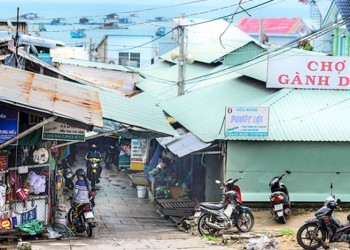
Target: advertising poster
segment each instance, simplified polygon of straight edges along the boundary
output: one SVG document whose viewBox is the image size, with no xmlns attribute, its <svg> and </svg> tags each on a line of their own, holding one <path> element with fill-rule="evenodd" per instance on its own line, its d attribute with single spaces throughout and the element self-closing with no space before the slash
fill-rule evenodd
<svg viewBox="0 0 350 250">
<path fill-rule="evenodd" d="M 0 144 L 4 143 L 5 142 L 18 135 L 18 111 L 6 108 L 1 108 L 0 111 Z"/>
<path fill-rule="evenodd" d="M 130 161 L 132 162 L 145 163 L 147 159 L 148 155 L 149 145 L 149 140 L 145 139 L 132 139 L 131 142 L 131 154 Z"/>
</svg>

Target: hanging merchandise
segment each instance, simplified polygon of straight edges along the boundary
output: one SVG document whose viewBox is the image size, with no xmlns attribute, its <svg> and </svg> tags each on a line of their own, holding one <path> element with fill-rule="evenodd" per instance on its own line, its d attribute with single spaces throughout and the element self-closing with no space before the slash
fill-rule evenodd
<svg viewBox="0 0 350 250">
<path fill-rule="evenodd" d="M 21 182 L 21 180 L 20 176 L 17 176 L 16 181 L 16 188 L 17 186 L 16 193 L 16 197 L 21 201 L 28 201 L 29 197 L 29 190 L 22 187 Z"/>
<path fill-rule="evenodd" d="M 6 192 L 7 186 L 3 184 L 0 184 L 0 208 L 2 211 L 4 207 L 6 202 Z"/>
<path fill-rule="evenodd" d="M 34 151 L 33 154 L 33 161 L 36 163 L 43 164 L 47 162 L 49 158 L 48 150 L 45 148 L 39 148 L 39 149 Z"/>
<path fill-rule="evenodd" d="M 0 150 L 0 171 L 3 171 L 7 169 L 8 167 L 8 152 L 5 150 Z"/>
<path fill-rule="evenodd" d="M 43 175 L 38 175 L 35 173 L 36 172 L 30 171 L 28 175 L 29 175 L 29 183 L 34 194 L 39 194 L 45 192 L 46 188 L 46 177 Z"/>
</svg>

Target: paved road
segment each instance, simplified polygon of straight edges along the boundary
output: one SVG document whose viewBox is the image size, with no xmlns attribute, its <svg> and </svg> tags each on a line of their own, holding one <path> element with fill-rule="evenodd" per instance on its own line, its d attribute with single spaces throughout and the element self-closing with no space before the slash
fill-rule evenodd
<svg viewBox="0 0 350 250">
<path fill-rule="evenodd" d="M 103 168 L 101 183 L 98 184 L 99 190 L 97 191 L 95 213 L 96 221 L 98 221 L 98 225 L 94 230 L 93 238 L 88 238 L 84 235 L 68 240 L 47 240 L 32 242 L 32 250 L 51 249 L 59 247 L 60 250 L 71 249 L 154 249 L 201 249 L 205 248 L 218 249 L 228 249 L 227 246 L 214 246 L 207 241 L 180 230 L 169 221 L 162 219 L 156 211 L 155 205 L 148 199 L 137 198 L 137 189 L 131 186 L 131 182 L 125 172 L 119 172 L 113 167 L 110 169 Z M 84 154 L 80 154 L 78 158 L 73 170 L 77 169 L 79 166 L 84 168 L 85 164 L 82 158 Z"/>
<path fill-rule="evenodd" d="M 246 245 L 246 241 L 239 240 L 241 244 L 230 241 L 228 245 L 220 245 L 220 242 L 212 243 L 205 239 L 200 239 L 195 228 L 188 232 L 184 232 L 159 216 L 153 203 L 147 199 L 143 199 L 137 198 L 137 189 L 131 186 L 131 182 L 124 172 L 118 172 L 115 168 L 109 169 L 103 168 L 102 181 L 97 185 L 101 188 L 97 191 L 95 214 L 98 223 L 98 227 L 94 229 L 94 234 L 92 238 L 88 238 L 84 235 L 68 240 L 45 240 L 32 242 L 32 250 L 43 250 L 59 248 L 59 250 L 74 249 L 101 249 L 105 250 L 112 249 L 167 249 L 171 250 L 180 249 L 224 249 L 239 250 L 244 249 Z M 271 215 L 268 210 L 254 210 L 255 221 L 255 225 L 252 231 L 254 234 L 270 232 L 288 228 L 296 232 L 305 220 L 313 217 L 314 211 L 304 211 L 297 213 L 294 211 L 291 217 L 285 225 L 278 224 L 271 219 Z M 281 250 L 295 250 L 300 249 L 294 241 L 292 245 L 287 242 Z M 78 166 L 85 168 L 85 164 L 82 158 L 84 154 L 81 154 L 78 158 L 78 163 L 72 168 L 77 170 Z M 346 211 L 338 214 L 341 221 L 345 221 Z M 278 242 L 283 243 L 280 237 Z"/>
</svg>

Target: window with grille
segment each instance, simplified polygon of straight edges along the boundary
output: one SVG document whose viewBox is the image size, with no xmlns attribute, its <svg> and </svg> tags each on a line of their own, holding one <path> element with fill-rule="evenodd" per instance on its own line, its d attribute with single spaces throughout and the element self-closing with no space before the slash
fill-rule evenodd
<svg viewBox="0 0 350 250">
<path fill-rule="evenodd" d="M 140 68 L 140 53 L 134 53 L 124 52 L 120 52 L 119 55 L 119 65 L 128 66 L 137 67 L 135 68 Z"/>
</svg>

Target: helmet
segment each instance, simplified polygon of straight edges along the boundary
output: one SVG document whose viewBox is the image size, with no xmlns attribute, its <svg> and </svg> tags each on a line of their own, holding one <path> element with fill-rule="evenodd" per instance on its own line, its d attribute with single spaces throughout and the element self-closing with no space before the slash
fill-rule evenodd
<svg viewBox="0 0 350 250">
<path fill-rule="evenodd" d="M 97 149 L 97 146 L 94 144 L 92 144 L 91 147 L 91 149 Z"/>
<path fill-rule="evenodd" d="M 82 169 L 78 169 L 79 170 L 76 170 L 75 174 L 77 175 L 75 176 L 80 176 L 85 175 L 85 171 Z"/>
</svg>

